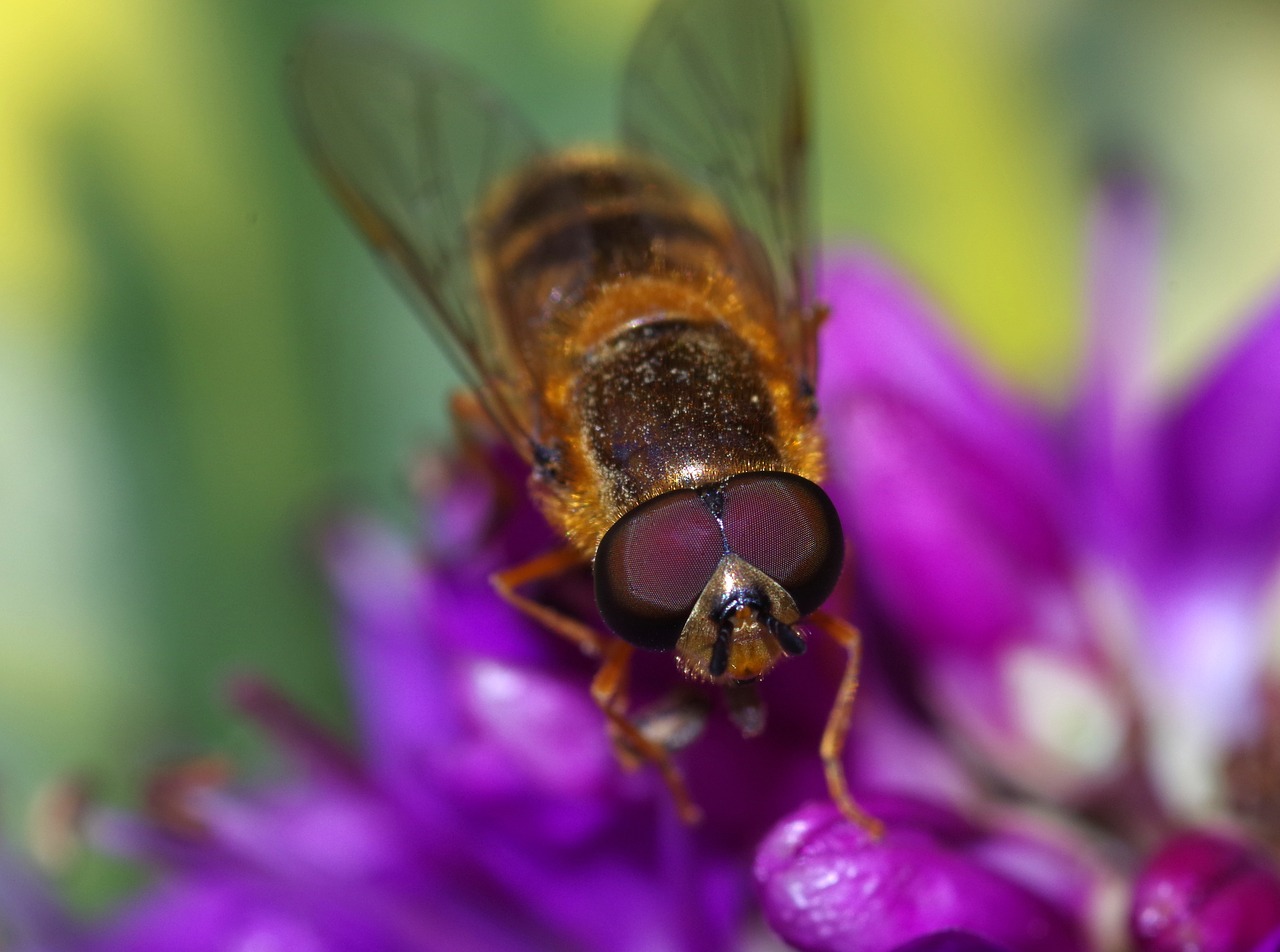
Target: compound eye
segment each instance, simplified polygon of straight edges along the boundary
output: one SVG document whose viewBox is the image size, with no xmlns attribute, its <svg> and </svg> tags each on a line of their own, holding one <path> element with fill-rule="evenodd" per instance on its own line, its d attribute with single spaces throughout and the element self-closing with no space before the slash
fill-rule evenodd
<svg viewBox="0 0 1280 952">
<path fill-rule="evenodd" d="M 730 549 L 775 580 L 792 595 L 802 616 L 819 608 L 834 588 L 843 563 L 844 545 L 841 522 L 827 494 L 813 482 L 789 473 L 766 472 L 740 475 L 729 480 L 724 491 L 723 525 Z"/>
<path fill-rule="evenodd" d="M 676 490 L 657 497 L 629 512 L 608 531 L 599 544 L 593 566 L 596 601 L 604 621 L 613 632 L 642 649 L 665 650 L 674 647 L 698 597 L 713 574 L 723 553 L 723 543 L 716 520 L 693 490 Z"/>
</svg>

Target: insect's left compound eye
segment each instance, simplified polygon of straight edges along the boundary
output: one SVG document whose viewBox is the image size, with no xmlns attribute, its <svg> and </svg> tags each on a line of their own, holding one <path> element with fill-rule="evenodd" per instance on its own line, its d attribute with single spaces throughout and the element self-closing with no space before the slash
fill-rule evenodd
<svg viewBox="0 0 1280 952">
<path fill-rule="evenodd" d="M 593 567 L 596 601 L 604 621 L 613 632 L 638 647 L 654 650 L 673 649 L 698 597 L 716 569 L 723 552 L 723 539 L 714 517 L 694 490 L 676 490 L 657 497 L 630 511 L 607 532 L 598 547 Z"/>
<path fill-rule="evenodd" d="M 843 564 L 844 542 L 840 518 L 826 493 L 815 482 L 784 472 L 756 472 L 732 477 L 725 486 L 722 519 L 730 549 L 770 576 L 791 594 L 802 617 L 819 608 L 834 588 Z"/>
</svg>

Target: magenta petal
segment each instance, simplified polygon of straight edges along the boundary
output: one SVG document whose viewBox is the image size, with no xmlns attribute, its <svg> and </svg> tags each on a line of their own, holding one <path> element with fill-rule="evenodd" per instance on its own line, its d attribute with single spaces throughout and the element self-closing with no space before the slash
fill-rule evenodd
<svg viewBox="0 0 1280 952">
<path fill-rule="evenodd" d="M 244 949 L 267 949 L 285 952 L 355 952 L 359 949 L 374 948 L 388 952 L 414 952 L 415 944 L 363 918 L 331 896 L 326 904 L 318 895 L 269 898 L 252 886 L 225 878 L 206 878 L 168 882 L 129 908 L 84 952 L 225 952 Z"/>
<path fill-rule="evenodd" d="M 321 874 L 354 882 L 413 882 L 412 865 L 416 829 L 376 794 L 301 787 L 273 791 L 269 794 L 252 799 L 216 794 L 205 796 L 198 802 L 200 818 L 221 848 L 233 852 L 242 863 L 271 872 L 283 880 Z"/>
<path fill-rule="evenodd" d="M 76 952 L 227 952 L 259 949 L 284 952 L 433 952 L 440 949 L 461 952 L 550 952 L 554 943 L 533 941 L 530 932 L 491 914 L 491 910 L 467 909 L 442 895 L 397 908 L 393 901 L 341 882 L 316 880 L 291 882 L 251 876 L 232 877 L 225 873 L 169 880 L 123 912 L 96 942 Z"/>
<path fill-rule="evenodd" d="M 864 832 L 845 821 L 831 805 L 815 804 L 802 809 L 776 827 L 758 849 L 755 870 L 767 921 L 789 944 L 813 952 L 888 952 L 911 940 L 947 929 L 969 932 L 1012 952 L 1065 952 L 1085 948 L 1078 924 L 1064 911 L 965 854 L 953 840 L 928 823 L 915 823 L 879 808 L 890 829 L 881 842 L 871 842 Z"/>
<path fill-rule="evenodd" d="M 972 362 L 941 334 L 933 311 L 885 267 L 865 256 L 837 258 L 828 273 L 825 289 L 834 311 L 826 330 L 820 394 L 830 446 L 832 496 L 850 524 L 854 549 L 893 613 L 920 647 L 939 645 L 987 650 L 1034 630 L 1035 601 L 1048 588 L 1061 587 L 1070 573 L 1063 521 L 1066 516 L 1066 491 L 1055 472 L 1050 443 L 1032 418 L 978 374 Z"/>
<path fill-rule="evenodd" d="M 866 679 L 858 694 L 856 711 L 848 741 L 851 780 L 857 788 L 914 797 L 961 808 L 978 800 L 980 788 L 961 761 L 936 732 L 907 713 L 893 695 L 874 679 Z"/>
<path fill-rule="evenodd" d="M 486 579 L 419 566 L 413 551 L 393 534 L 374 524 L 352 520 L 331 534 L 329 563 L 344 606 L 345 647 L 370 770 L 377 779 L 428 822 L 446 822 L 439 812 L 448 801 L 484 813 L 506 803 L 501 822 L 558 837 L 592 824 L 613 805 L 607 794 L 623 784 L 607 742 L 602 715 L 590 699 L 588 665 L 559 668 L 533 663 L 556 644 L 552 635 L 530 631 L 528 624 L 494 594 Z"/>
<path fill-rule="evenodd" d="M 1057 449 L 1044 426 L 983 378 L 971 360 L 945 338 L 930 307 L 882 264 L 857 255 L 836 260 L 825 288 L 835 308 L 826 336 L 821 394 L 830 445 L 832 498 L 841 510 L 869 599 L 909 646 L 908 656 L 922 668 L 934 713 L 962 730 L 1012 780 L 1058 796 L 1104 780 L 1114 767 L 1123 716 L 1104 701 L 1111 683 L 1081 599 L 1070 498 Z M 1060 725 L 1079 722 L 1092 724 L 1084 750 Z M 1055 698 L 1067 699 L 1065 707 L 1049 709 Z"/>
<path fill-rule="evenodd" d="M 1170 414 L 1160 436 L 1159 462 L 1168 479 L 1166 505 L 1167 545 L 1176 551 L 1199 553 L 1254 569 L 1266 569 L 1280 552 L 1280 392 L 1280 299 L 1279 295 L 1266 303 L 1242 338 Z"/>
<path fill-rule="evenodd" d="M 999 653 L 1014 639 L 1036 638 L 1037 598 L 1066 585 L 1068 569 L 1048 512 L 1007 457 L 986 457 L 968 439 L 968 434 L 951 431 L 896 394 L 867 392 L 848 402 L 830 425 L 842 447 L 833 456 L 833 495 L 849 517 L 853 546 L 876 590 L 918 648 Z"/>
<path fill-rule="evenodd" d="M 1224 749 L 1250 741 L 1257 728 L 1261 671 L 1264 665 L 1267 597 L 1280 551 L 1280 301 L 1278 295 L 1264 308 L 1261 317 L 1163 421 L 1156 437 L 1154 460 L 1163 509 L 1142 540 L 1147 553 L 1139 568 L 1144 601 L 1140 641 L 1145 669 L 1165 686 L 1152 719 L 1163 783 L 1188 807 L 1200 808 L 1217 793 L 1210 784 L 1182 781 L 1181 777 L 1214 777 Z"/>
<path fill-rule="evenodd" d="M 921 937 L 899 947 L 895 952 L 1005 952 L 1002 948 L 970 933 L 953 930 L 948 930 Z"/>
<path fill-rule="evenodd" d="M 1085 371 L 1086 386 L 1093 394 L 1106 400 L 1112 410 L 1125 414 L 1132 406 L 1132 401 L 1143 397 L 1142 388 L 1149 383 L 1144 374 L 1144 362 L 1148 359 L 1151 322 L 1155 315 L 1156 277 L 1160 228 L 1158 209 L 1153 195 L 1142 178 L 1130 172 L 1113 173 L 1102 182 L 1094 207 L 1092 237 L 1090 245 L 1089 334 Z"/>
<path fill-rule="evenodd" d="M 429 579 L 420 568 L 412 547 L 394 532 L 369 519 L 350 518 L 334 526 L 328 536 L 325 554 L 329 576 L 338 596 L 352 688 L 367 751 L 375 766 L 394 770 L 396 761 L 414 757 L 413 753 L 454 730 L 452 710 L 448 704 L 447 666 L 441 664 L 439 642 L 432 638 L 433 630 L 422 623 L 420 608 Z"/>
<path fill-rule="evenodd" d="M 1099 898 L 1118 887 L 1121 878 L 1103 859 L 1093 841 L 1082 830 L 1049 821 L 1047 817 L 1034 811 L 1022 812 L 1011 810 L 989 816 L 990 828 L 986 836 L 966 847 L 967 854 L 985 868 L 996 871 L 1046 900 L 1055 908 L 1067 911 L 1075 920 L 1086 921 L 1094 914 Z"/>
<path fill-rule="evenodd" d="M 1090 253 L 1090 301 L 1085 360 L 1070 435 L 1077 461 L 1077 504 L 1088 541 L 1116 561 L 1124 562 L 1138 555 L 1135 545 L 1144 523 L 1154 515 L 1155 495 L 1150 443 L 1154 426 L 1154 386 L 1150 376 L 1150 333 L 1156 302 L 1159 219 L 1157 204 L 1145 182 L 1132 172 L 1118 171 L 1103 181 L 1095 202 Z"/>
<path fill-rule="evenodd" d="M 429 576 L 421 570 L 411 547 L 400 537 L 370 519 L 347 519 L 330 530 L 325 551 L 326 563 L 341 609 L 347 669 L 368 771 L 423 815 L 435 813 L 433 785 L 429 783 L 431 754 L 459 732 L 458 713 L 452 703 L 448 664 L 431 627 L 423 624 L 421 610 L 424 589 L 430 594 Z"/>
<path fill-rule="evenodd" d="M 1280 928 L 1277 928 L 1255 946 L 1252 952 L 1280 952 Z"/>
<path fill-rule="evenodd" d="M 1241 844 L 1214 834 L 1191 832 L 1173 838 L 1151 858 L 1137 879 L 1130 917 L 1131 930 L 1139 952 L 1178 952 L 1192 948 L 1202 952 L 1250 952 L 1280 926 L 1280 876 L 1272 865 L 1257 852 Z"/>
</svg>

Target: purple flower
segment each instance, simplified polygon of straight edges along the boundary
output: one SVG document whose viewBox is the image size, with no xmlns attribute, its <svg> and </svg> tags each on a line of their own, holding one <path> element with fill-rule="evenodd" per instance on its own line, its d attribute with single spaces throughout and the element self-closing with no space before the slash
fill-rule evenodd
<svg viewBox="0 0 1280 952">
<path fill-rule="evenodd" d="M 943 334 L 935 309 L 872 255 L 854 254 L 834 260 L 825 288 L 834 310 L 823 353 L 823 393 L 832 457 L 831 494 L 844 517 L 859 565 L 863 611 L 874 623 L 868 654 L 893 659 L 895 682 L 991 773 L 1024 797 L 1052 805 L 1073 825 L 1088 817 L 1090 839 L 1106 838 L 1109 860 L 1056 922 L 1021 891 L 1026 867 L 1004 867 L 995 879 L 983 858 L 931 832 L 923 838 L 930 857 L 903 858 L 901 819 L 879 846 L 857 841 L 852 830 L 801 811 L 779 825 L 762 848 L 756 865 L 769 921 L 790 943 L 811 950 L 889 949 L 914 934 L 959 930 L 1006 949 L 1111 946 L 1119 940 L 1113 874 L 1130 875 L 1141 857 L 1181 825 L 1213 819 L 1244 825 L 1261 844 L 1280 844 L 1280 709 L 1268 663 L 1266 612 L 1280 557 L 1280 300 L 1264 306 L 1251 328 L 1181 396 L 1166 404 L 1155 397 L 1144 360 L 1155 282 L 1156 209 L 1139 181 L 1120 175 L 1104 188 L 1095 217 L 1089 348 L 1075 401 L 1064 413 L 1038 408 L 1007 392 Z M 1176 867 L 1178 935 L 1206 935 L 1217 945 L 1151 944 L 1139 948 L 1271 948 L 1277 941 L 1271 873 L 1252 872 L 1218 895 L 1213 851 L 1180 849 L 1175 839 L 1141 876 L 1131 901 L 1133 922 L 1150 922 L 1153 890 L 1169 889 L 1168 863 Z M 947 901 L 914 906 L 910 897 L 942 889 Z M 1051 881 L 1065 882 L 1069 861 L 1049 863 Z M 1033 937 L 1036 929 L 1052 930 L 1054 941 Z M 907 823 L 915 850 L 921 831 Z"/>
<path fill-rule="evenodd" d="M 958 932 L 1004 949 L 1074 952 L 1085 948 L 1078 910 L 1063 893 L 1039 889 L 1034 877 L 1017 868 L 1022 864 L 1046 866 L 1059 889 L 1075 870 L 1075 856 L 1052 850 L 1047 842 L 1007 833 L 1001 835 L 982 830 L 947 811 L 905 799 L 880 799 L 873 802 L 889 828 L 882 842 L 873 842 L 828 804 L 807 806 L 779 825 L 761 845 L 755 867 L 769 924 L 798 949 L 888 952 L 937 933 Z"/>
<path fill-rule="evenodd" d="M 706 822 L 684 827 L 653 770 L 622 771 L 587 689 L 594 663 L 498 600 L 487 577 L 555 544 L 523 492 L 523 469 L 501 448 L 426 461 L 421 469 L 423 531 L 413 540 L 367 517 L 349 516 L 328 527 L 321 548 L 336 599 L 357 732 L 348 748 L 261 681 L 240 680 L 231 694 L 288 758 L 280 779 L 245 786 L 194 767 L 171 772 L 142 816 L 96 808 L 85 823 L 94 842 L 160 869 L 159 880 L 96 929 L 70 926 L 18 868 L 0 861 L 29 950 L 63 948 L 73 952 L 439 950 L 708 950 L 781 947 L 838 952 L 1010 952 L 1180 948 L 1181 936 L 1198 936 L 1214 951 L 1280 952 L 1280 883 L 1263 852 L 1280 842 L 1280 703 L 1266 673 L 1263 616 L 1280 543 L 1280 304 L 1266 309 L 1252 331 L 1179 399 L 1164 405 L 1143 383 L 1157 221 L 1146 191 L 1127 178 L 1104 190 L 1096 219 L 1089 351 L 1073 405 L 1056 414 L 1013 397 L 943 334 L 934 308 L 879 260 L 859 252 L 832 257 L 825 289 L 834 311 L 825 333 L 821 396 L 830 442 L 830 492 L 844 519 L 855 557 L 828 609 L 858 618 L 867 636 L 865 672 L 846 759 L 854 788 L 889 831 L 875 842 L 828 804 L 816 748 L 842 666 L 839 649 L 817 637 L 805 658 L 784 664 L 762 685 L 770 720 L 763 735 L 748 742 L 713 708 L 701 737 L 677 755 Z M 642 657 L 629 692 L 635 709 L 696 708 L 666 656 Z M 591 620 L 595 614 L 586 571 L 543 586 L 536 596 Z M 1208 820 L 1236 825 L 1244 840 L 1175 832 Z"/>
</svg>

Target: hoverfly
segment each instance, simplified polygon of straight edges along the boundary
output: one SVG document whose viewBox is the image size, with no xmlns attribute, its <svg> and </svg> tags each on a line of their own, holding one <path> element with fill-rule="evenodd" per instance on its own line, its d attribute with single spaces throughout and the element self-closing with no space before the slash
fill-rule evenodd
<svg viewBox="0 0 1280 952">
<path fill-rule="evenodd" d="M 302 137 L 330 188 L 401 283 L 495 425 L 531 466 L 530 494 L 566 545 L 492 579 L 502 598 L 603 661 L 591 686 L 624 758 L 638 756 L 657 765 L 687 821 L 698 816 L 668 749 L 627 712 L 623 686 L 634 649 L 672 651 L 684 675 L 724 687 L 732 708 L 759 706 L 750 687 L 783 657 L 805 652 L 800 620 L 829 632 L 847 651 L 849 660 L 821 742 L 821 755 L 831 795 L 847 816 L 874 833 L 879 825 L 854 803 L 840 761 L 857 683 L 860 642 L 856 628 L 820 609 L 841 572 L 845 541 L 835 508 L 819 485 L 824 461 L 814 395 L 816 331 L 825 311 L 813 301 L 806 210 L 806 97 L 794 22 L 784 0 L 662 0 L 634 45 L 622 90 L 620 147 L 550 151 L 502 98 L 435 55 L 333 27 L 314 30 L 298 53 L 292 88 Z M 524 586 L 591 563 L 597 604 L 610 635 L 520 593 Z M 735 718 L 747 734 L 763 723 L 761 709 Z"/>
</svg>

